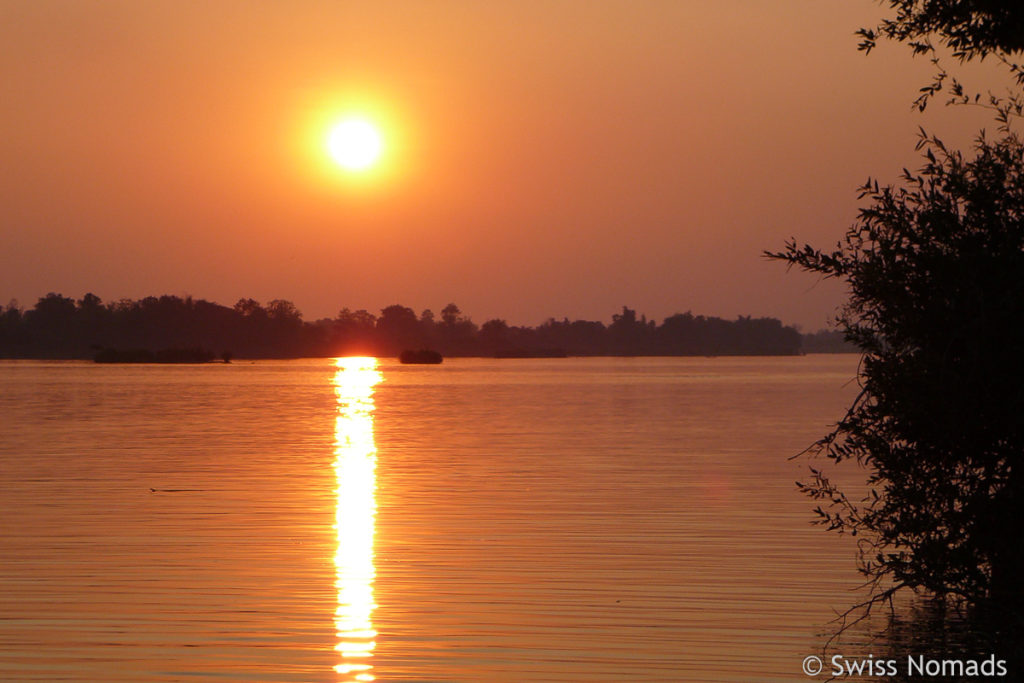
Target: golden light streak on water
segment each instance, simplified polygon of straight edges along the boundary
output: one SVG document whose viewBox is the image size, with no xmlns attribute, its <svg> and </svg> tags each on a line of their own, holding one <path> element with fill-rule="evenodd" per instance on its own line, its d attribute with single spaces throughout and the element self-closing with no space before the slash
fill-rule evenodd
<svg viewBox="0 0 1024 683">
<path fill-rule="evenodd" d="M 337 551 L 335 556 L 337 599 L 337 607 L 334 619 L 338 641 L 335 649 L 343 661 L 334 667 L 344 681 L 366 682 L 375 680 L 369 661 L 373 654 L 377 632 L 373 629 L 372 614 L 375 607 L 373 592 L 375 573 L 373 541 L 375 530 L 376 500 L 376 450 L 373 431 L 374 386 L 382 380 L 375 358 L 355 357 L 338 359 L 333 381 L 337 398 L 337 411 L 335 433 L 335 468 L 338 487 L 336 513 Z"/>
</svg>

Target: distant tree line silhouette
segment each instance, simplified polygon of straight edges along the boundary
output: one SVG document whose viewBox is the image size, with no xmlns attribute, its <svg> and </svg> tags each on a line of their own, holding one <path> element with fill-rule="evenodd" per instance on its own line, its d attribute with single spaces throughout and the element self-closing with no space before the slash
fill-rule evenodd
<svg viewBox="0 0 1024 683">
<path fill-rule="evenodd" d="M 396 304 L 384 308 L 378 316 L 365 310 L 342 309 L 335 317 L 306 322 L 292 302 L 276 298 L 265 305 L 253 299 L 240 299 L 232 308 L 201 299 L 166 295 L 105 303 L 91 292 L 78 300 L 51 292 L 25 311 L 15 301 L 0 309 L 0 358 L 93 358 L 103 350 L 205 349 L 218 356 L 227 353 L 236 358 L 325 357 L 354 354 L 393 356 L 406 349 L 432 348 L 448 356 L 493 356 L 516 357 L 579 355 L 789 355 L 801 353 L 801 333 L 776 319 L 742 316 L 733 321 L 687 313 L 670 316 L 659 325 L 625 306 L 608 325 L 597 321 L 550 319 L 536 327 L 512 326 L 502 319 L 492 319 L 478 326 L 452 302 L 442 309 L 438 318 L 429 308 L 418 315 L 410 308 Z"/>
</svg>

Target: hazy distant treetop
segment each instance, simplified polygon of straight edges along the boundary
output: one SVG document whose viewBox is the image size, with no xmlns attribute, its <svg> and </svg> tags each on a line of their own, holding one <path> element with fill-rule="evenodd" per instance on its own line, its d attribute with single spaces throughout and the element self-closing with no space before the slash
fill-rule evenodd
<svg viewBox="0 0 1024 683">
<path fill-rule="evenodd" d="M 454 326 L 459 321 L 462 312 L 457 305 L 453 303 L 448 303 L 442 310 L 441 314 L 443 323 L 449 326 Z"/>
<path fill-rule="evenodd" d="M 291 301 L 280 299 L 274 299 L 269 302 L 266 307 L 267 314 L 271 319 L 283 322 L 289 322 L 295 324 L 301 323 L 302 313 L 294 305 Z"/>
<path fill-rule="evenodd" d="M 873 29 L 861 29 L 857 32 L 863 39 L 859 49 L 870 51 L 880 37 L 908 43 L 917 53 L 931 52 L 932 48 L 929 38 L 938 35 L 940 43 L 952 49 L 955 56 L 964 61 L 998 52 L 1010 55 L 1024 50 L 1024 3 L 1019 0 L 886 0 L 886 4 L 896 12 L 894 16 L 883 20 Z"/>
<path fill-rule="evenodd" d="M 250 298 L 242 298 L 234 305 L 233 310 L 241 315 L 249 317 L 259 316 L 266 317 L 266 312 L 257 300 Z"/>
</svg>

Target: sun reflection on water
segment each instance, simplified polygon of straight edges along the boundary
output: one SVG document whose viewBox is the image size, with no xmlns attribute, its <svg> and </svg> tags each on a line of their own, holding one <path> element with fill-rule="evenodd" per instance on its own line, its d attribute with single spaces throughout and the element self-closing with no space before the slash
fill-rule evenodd
<svg viewBox="0 0 1024 683">
<path fill-rule="evenodd" d="M 375 529 L 376 499 L 376 451 L 373 432 L 374 387 L 382 380 L 375 358 L 354 357 L 336 359 L 337 370 L 333 378 L 338 406 L 335 431 L 335 468 L 338 487 L 336 512 L 337 548 L 335 559 L 338 602 L 334 620 L 338 641 L 335 649 L 341 654 L 341 662 L 334 667 L 344 681 L 374 681 L 372 658 L 377 632 L 373 629 L 372 614 L 375 607 L 373 592 L 375 573 L 373 544 Z"/>
</svg>

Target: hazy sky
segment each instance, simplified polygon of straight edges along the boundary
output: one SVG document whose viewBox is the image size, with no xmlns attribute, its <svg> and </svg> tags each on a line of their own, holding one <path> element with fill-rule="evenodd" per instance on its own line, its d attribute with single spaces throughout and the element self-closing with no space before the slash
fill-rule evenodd
<svg viewBox="0 0 1024 683">
<path fill-rule="evenodd" d="M 872 0 L 732 0 L 465 2 L 78 1 L 0 0 L 0 304 L 16 297 L 26 307 L 50 290 L 78 298 L 90 290 L 106 300 L 166 293 L 199 297 L 230 305 L 242 297 L 291 299 L 308 319 L 334 315 L 342 306 L 376 311 L 392 303 L 436 311 L 454 301 L 479 324 L 494 316 L 531 326 L 550 316 L 607 320 L 625 304 L 659 320 L 675 312 L 776 317 L 816 330 L 842 299 L 842 288 L 766 261 L 759 255 L 791 236 L 823 246 L 835 244 L 856 215 L 856 189 L 870 175 L 894 181 L 903 166 L 920 166 L 913 149 L 919 124 L 963 145 L 988 119 L 961 108 L 916 114 L 909 104 L 931 75 L 930 65 L 900 46 L 883 46 L 867 57 L 856 51 L 855 29 L 872 24 L 882 11 Z M 355 179 L 331 165 L 324 142 L 331 123 L 354 111 L 378 121 L 386 151 L 380 167 Z"/>
</svg>

